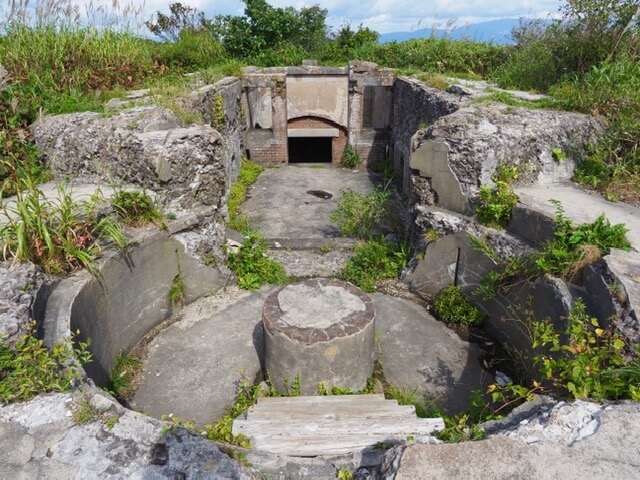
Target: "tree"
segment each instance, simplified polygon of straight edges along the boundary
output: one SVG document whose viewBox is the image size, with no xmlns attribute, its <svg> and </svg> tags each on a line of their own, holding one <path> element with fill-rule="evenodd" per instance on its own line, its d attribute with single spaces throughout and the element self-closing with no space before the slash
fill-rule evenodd
<svg viewBox="0 0 640 480">
<path fill-rule="evenodd" d="M 170 15 L 166 15 L 159 11 L 156 12 L 155 21 L 149 20 L 144 23 L 151 32 L 160 37 L 170 41 L 178 41 L 180 37 L 180 32 L 184 30 L 191 30 L 195 31 L 204 29 L 210 23 L 204 18 L 204 13 L 194 8 L 179 2 L 169 4 Z"/>
</svg>

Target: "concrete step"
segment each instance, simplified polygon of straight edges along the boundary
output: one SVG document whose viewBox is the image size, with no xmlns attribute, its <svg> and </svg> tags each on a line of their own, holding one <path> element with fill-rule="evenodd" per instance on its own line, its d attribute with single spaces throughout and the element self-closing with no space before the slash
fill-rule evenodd
<svg viewBox="0 0 640 480">
<path fill-rule="evenodd" d="M 234 435 L 242 434 L 249 438 L 254 448 L 274 453 L 295 456 L 309 456 L 341 454 L 371 448 L 380 443 L 397 443 L 411 437 L 423 437 L 445 428 L 442 418 L 421 419 L 416 417 L 414 406 L 399 406 L 395 400 L 386 400 L 383 395 L 345 395 L 341 396 L 317 396 L 262 398 L 242 417 L 235 420 L 233 426 Z"/>
</svg>

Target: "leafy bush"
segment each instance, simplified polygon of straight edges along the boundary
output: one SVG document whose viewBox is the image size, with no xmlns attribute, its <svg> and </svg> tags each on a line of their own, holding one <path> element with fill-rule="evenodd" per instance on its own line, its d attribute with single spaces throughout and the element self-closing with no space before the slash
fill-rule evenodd
<svg viewBox="0 0 640 480">
<path fill-rule="evenodd" d="M 480 222 L 486 225 L 503 228 L 509 223 L 512 210 L 517 202 L 517 196 L 512 190 L 510 186 L 507 182 L 501 180 L 497 180 L 494 187 L 484 185 L 480 189 L 479 203 L 476 207 L 476 213 Z"/>
<path fill-rule="evenodd" d="M 394 278 L 398 276 L 403 267 L 407 264 L 410 254 L 409 248 L 405 245 L 392 244 L 382 239 L 380 240 L 370 240 L 363 244 L 355 245 L 354 250 L 354 256 L 348 261 L 340 275 L 342 279 L 350 282 L 367 292 L 375 292 L 376 284 L 381 280 L 387 278 Z"/>
<path fill-rule="evenodd" d="M 197 69 L 207 67 L 220 61 L 226 54 L 223 45 L 211 36 L 210 32 L 186 29 L 180 32 L 178 40 L 174 42 L 167 42 L 156 45 L 153 50 L 153 56 L 158 63 L 170 66 L 174 66 L 183 67 L 187 69 Z"/>
<path fill-rule="evenodd" d="M 341 162 L 341 166 L 345 168 L 355 168 L 359 166 L 361 162 L 361 159 L 356 149 L 353 146 L 349 145 L 345 148 Z"/>
<path fill-rule="evenodd" d="M 615 399 L 627 398 L 640 399 L 640 357 L 637 351 L 628 349 L 622 335 L 615 331 L 614 324 L 608 329 L 603 329 L 598 320 L 587 315 L 584 303 L 577 301 L 569 316 L 566 330 L 558 332 L 548 320 L 534 323 L 533 348 L 541 348 L 547 352 L 536 356 L 534 361 L 540 366 L 542 377 L 563 393 L 567 393 L 574 398 Z"/>
<path fill-rule="evenodd" d="M 58 344 L 51 350 L 46 347 L 43 341 L 33 337 L 34 332 L 32 328 L 11 347 L 0 340 L 0 402 L 7 403 L 29 399 L 39 394 L 56 391 L 61 392 L 69 391 L 82 380 L 82 374 L 73 362 L 77 361 L 81 364 L 89 363 L 91 356 L 87 349 L 89 343 L 80 343 L 75 350 L 72 346 L 72 340 Z"/>
<path fill-rule="evenodd" d="M 236 275 L 238 280 L 238 284 L 242 289 L 254 290 L 259 288 L 266 284 L 285 284 L 288 280 L 286 274 L 282 265 L 266 255 L 266 240 L 257 233 L 251 233 L 246 237 L 244 242 L 236 254 L 229 250 L 227 254 L 228 266 Z"/>
<path fill-rule="evenodd" d="M 549 273 L 570 279 L 580 273 L 583 267 L 596 261 L 603 255 L 608 254 L 611 248 L 630 249 L 630 244 L 626 236 L 627 228 L 622 224 L 611 225 L 602 213 L 594 222 L 587 224 L 582 224 L 576 227 L 570 220 L 565 217 L 561 205 L 556 201 L 557 210 L 555 238 L 544 246 L 541 252 L 533 256 L 533 264 L 529 269 L 531 274 L 539 275 Z"/>
<path fill-rule="evenodd" d="M 369 193 L 363 193 L 357 192 L 351 189 L 347 189 L 342 192 L 336 209 L 330 217 L 330 221 L 338 226 L 342 234 L 354 237 L 365 239 L 369 238 L 372 234 L 373 228 L 379 224 L 385 217 L 387 213 L 387 202 L 390 196 L 390 190 L 386 189 L 377 189 Z"/>
<path fill-rule="evenodd" d="M 469 303 L 462 293 L 459 286 L 449 285 L 441 290 L 434 298 L 434 312 L 438 318 L 447 323 L 468 326 L 475 326 L 480 325 L 484 322 L 485 316 L 479 309 Z"/>
<path fill-rule="evenodd" d="M 114 209 L 119 216 L 126 224 L 138 226 L 157 221 L 163 217 L 154 200 L 146 192 L 118 190 L 112 197 L 111 202 Z"/>
<path fill-rule="evenodd" d="M 75 202 L 69 192 L 62 185 L 58 189 L 58 199 L 49 199 L 31 183 L 26 190 L 19 190 L 14 203 L 5 204 L 3 208 L 7 221 L 0 228 L 0 236 L 3 242 L 3 250 L 2 255 L 4 259 L 13 258 L 20 261 L 28 261 L 42 266 L 45 271 L 56 274 L 67 272 L 83 267 L 96 275 L 95 259 L 100 255 L 103 245 L 109 243 L 124 251 L 127 245 L 121 226 L 109 216 L 98 218 L 96 208 L 102 196 L 98 190 L 90 201 Z"/>
</svg>

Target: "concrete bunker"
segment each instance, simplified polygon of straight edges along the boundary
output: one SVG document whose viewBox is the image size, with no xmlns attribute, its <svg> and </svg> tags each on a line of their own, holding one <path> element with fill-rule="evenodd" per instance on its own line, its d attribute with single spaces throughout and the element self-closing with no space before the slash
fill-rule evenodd
<svg viewBox="0 0 640 480">
<path fill-rule="evenodd" d="M 243 100 L 246 122 L 245 145 L 248 157 L 259 164 L 268 166 L 290 163 L 308 163 L 315 162 L 339 164 L 348 145 L 353 148 L 367 166 L 384 159 L 391 139 L 392 104 L 393 98 L 392 89 L 395 77 L 391 70 L 379 68 L 374 64 L 366 62 L 353 62 L 347 67 L 321 67 L 307 61 L 302 67 L 245 68 L 242 75 Z"/>
</svg>

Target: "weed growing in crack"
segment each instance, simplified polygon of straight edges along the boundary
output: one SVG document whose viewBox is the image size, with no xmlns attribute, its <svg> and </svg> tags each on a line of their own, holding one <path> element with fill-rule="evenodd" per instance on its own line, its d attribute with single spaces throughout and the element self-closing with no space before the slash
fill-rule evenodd
<svg viewBox="0 0 640 480">
<path fill-rule="evenodd" d="M 186 298 L 186 285 L 183 277 L 180 271 L 174 278 L 171 285 L 168 293 L 168 297 L 169 301 L 172 306 L 181 306 L 185 304 Z"/>
<path fill-rule="evenodd" d="M 342 167 L 350 169 L 356 168 L 363 162 L 357 151 L 352 145 L 348 145 L 345 149 L 340 163 Z"/>
<path fill-rule="evenodd" d="M 259 288 L 266 284 L 284 284 L 288 283 L 288 278 L 282 265 L 266 255 L 266 241 L 260 234 L 253 232 L 246 237 L 244 242 L 237 252 L 228 249 L 227 253 L 228 267 L 236 274 L 238 283 L 241 289 L 254 290 Z"/>
<path fill-rule="evenodd" d="M 241 206 L 246 197 L 249 188 L 257 179 L 264 169 L 264 168 L 246 159 L 243 159 L 238 177 L 230 189 L 227 202 L 229 217 L 228 227 L 247 235 L 251 231 L 248 219 L 242 211 Z"/>
<path fill-rule="evenodd" d="M 143 362 L 137 357 L 131 353 L 121 353 L 117 358 L 110 376 L 109 390 L 115 394 L 119 399 L 129 400 L 134 392 L 134 380 L 136 376 L 140 371 L 143 366 Z"/>
<path fill-rule="evenodd" d="M 337 225 L 343 235 L 364 239 L 368 239 L 372 236 L 374 228 L 386 217 L 388 210 L 387 203 L 390 197 L 391 193 L 388 188 L 383 188 L 367 193 L 363 193 L 357 192 L 351 189 L 347 189 L 342 192 L 336 209 L 329 219 L 331 222 Z"/>
<path fill-rule="evenodd" d="M 402 269 L 407 263 L 411 254 L 409 246 L 405 244 L 392 244 L 383 239 L 376 240 L 372 239 L 363 244 L 355 245 L 354 250 L 354 256 L 349 260 L 340 274 L 340 278 L 357 286 L 366 292 L 375 292 L 376 285 L 381 279 L 398 277 Z"/>
<path fill-rule="evenodd" d="M 463 295 L 459 286 L 449 285 L 441 290 L 434 298 L 434 311 L 437 317 L 446 323 L 463 325 L 468 326 L 479 326 L 484 322 L 485 316 L 479 309 L 471 304 Z"/>
<path fill-rule="evenodd" d="M 163 217 L 153 198 L 144 191 L 133 191 L 119 190 L 112 196 L 111 203 L 114 209 L 123 222 L 128 225 L 139 226 L 160 221 Z"/>
</svg>

